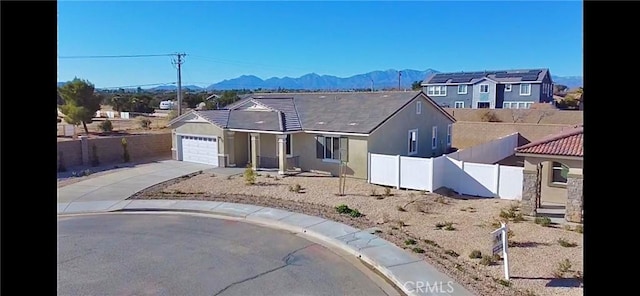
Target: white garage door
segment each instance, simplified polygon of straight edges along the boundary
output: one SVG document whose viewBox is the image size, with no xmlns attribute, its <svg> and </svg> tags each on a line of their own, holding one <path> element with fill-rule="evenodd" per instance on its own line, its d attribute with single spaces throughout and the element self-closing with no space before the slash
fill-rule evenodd
<svg viewBox="0 0 640 296">
<path fill-rule="evenodd" d="M 208 164 L 218 166 L 218 147 L 216 138 L 185 136 L 181 136 L 182 161 Z"/>
</svg>

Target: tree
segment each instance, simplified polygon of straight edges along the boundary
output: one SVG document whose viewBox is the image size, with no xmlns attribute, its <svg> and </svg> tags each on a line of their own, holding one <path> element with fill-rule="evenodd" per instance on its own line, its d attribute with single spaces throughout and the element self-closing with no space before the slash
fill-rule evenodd
<svg viewBox="0 0 640 296">
<path fill-rule="evenodd" d="M 89 134 L 86 123 L 91 123 L 96 111 L 100 110 L 100 102 L 102 101 L 102 97 L 94 93 L 96 87 L 88 81 L 77 78 L 73 78 L 75 79 L 59 88 L 60 95 L 63 97 L 64 103 L 61 107 L 61 112 L 66 115 L 65 120 L 68 123 L 76 125 L 82 123 L 86 134 Z"/>
<path fill-rule="evenodd" d="M 422 88 L 421 83 L 421 81 L 414 81 L 412 84 L 412 90 L 420 90 Z"/>
<path fill-rule="evenodd" d="M 236 92 L 234 91 L 224 91 L 218 100 L 219 100 L 219 107 L 223 107 L 239 100 L 239 98 Z"/>
</svg>

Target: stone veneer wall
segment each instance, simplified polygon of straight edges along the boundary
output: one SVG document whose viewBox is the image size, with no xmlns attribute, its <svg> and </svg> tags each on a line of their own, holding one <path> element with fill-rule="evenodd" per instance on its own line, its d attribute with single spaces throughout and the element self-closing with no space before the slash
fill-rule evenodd
<svg viewBox="0 0 640 296">
<path fill-rule="evenodd" d="M 583 175 L 569 175 L 567 179 L 567 200 L 565 214 L 565 219 L 570 222 L 578 223 L 582 223 L 583 199 Z"/>
</svg>

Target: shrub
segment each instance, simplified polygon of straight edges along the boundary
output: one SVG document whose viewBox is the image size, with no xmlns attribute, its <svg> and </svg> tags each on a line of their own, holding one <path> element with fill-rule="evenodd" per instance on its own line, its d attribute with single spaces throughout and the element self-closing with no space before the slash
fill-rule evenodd
<svg viewBox="0 0 640 296">
<path fill-rule="evenodd" d="M 413 252 L 418 253 L 423 253 L 425 252 L 422 248 L 416 247 L 415 246 L 412 250 Z"/>
<path fill-rule="evenodd" d="M 98 128 L 102 131 L 105 132 L 110 132 L 113 130 L 113 126 L 111 121 L 107 119 L 102 122 L 98 124 Z"/>
<path fill-rule="evenodd" d="M 347 214 L 351 212 L 351 210 L 346 204 L 342 204 L 335 207 L 337 212 L 341 214 Z"/>
<path fill-rule="evenodd" d="M 446 250 L 445 253 L 446 254 L 453 257 L 459 257 L 459 254 L 453 250 L 449 249 L 450 250 Z"/>
<path fill-rule="evenodd" d="M 551 219 L 548 217 L 536 217 L 534 221 L 535 223 L 544 227 L 546 227 L 550 226 L 551 222 Z"/>
<path fill-rule="evenodd" d="M 348 214 L 352 217 L 356 218 L 362 216 L 362 214 L 356 209 L 352 209 L 350 213 Z"/>
<path fill-rule="evenodd" d="M 408 239 L 404 241 L 405 245 L 414 245 L 418 242 L 416 240 L 412 239 Z"/>
<path fill-rule="evenodd" d="M 293 185 L 295 186 L 289 185 L 289 191 L 291 192 L 300 193 L 300 192 L 302 189 L 301 185 L 297 184 Z"/>
<path fill-rule="evenodd" d="M 388 196 L 387 197 L 392 195 L 391 192 L 390 188 L 386 187 L 384 189 L 384 196 Z"/>
<path fill-rule="evenodd" d="M 378 196 L 377 192 L 375 188 L 372 188 L 371 191 L 370 196 Z"/>
<path fill-rule="evenodd" d="M 422 240 L 427 244 L 435 247 L 439 247 L 439 246 L 435 241 L 427 239 Z"/>
<path fill-rule="evenodd" d="M 493 256 L 487 255 L 483 255 L 479 263 L 482 265 L 489 266 L 494 265 L 496 262 L 495 258 Z"/>
<path fill-rule="evenodd" d="M 469 255 L 469 258 L 473 259 L 477 259 L 482 258 L 482 254 L 481 251 L 477 250 L 473 250 Z"/>
<path fill-rule="evenodd" d="M 574 229 L 574 231 L 578 232 L 579 233 L 583 233 L 583 225 L 576 225 Z"/>
<path fill-rule="evenodd" d="M 576 247 L 577 245 L 578 244 L 574 242 L 570 242 L 564 239 L 565 238 L 561 238 L 557 240 L 559 244 L 560 245 L 564 247 Z"/>
<path fill-rule="evenodd" d="M 148 118 L 144 117 L 139 117 L 138 122 L 141 128 L 144 129 L 150 129 L 152 121 Z"/>
<path fill-rule="evenodd" d="M 435 199 L 435 203 L 436 202 L 443 204 L 448 204 L 447 199 L 446 201 L 445 197 L 441 196 L 437 196 Z"/>
<path fill-rule="evenodd" d="M 255 183 L 256 177 L 256 173 L 251 166 L 252 165 L 247 165 L 247 166 L 243 174 L 244 180 L 245 180 L 245 184 L 250 185 L 256 184 Z"/>
<path fill-rule="evenodd" d="M 451 222 L 446 222 L 443 224 L 445 224 L 443 229 L 449 231 L 450 231 L 457 230 L 455 229 L 457 228 L 453 227 L 453 223 Z"/>
<path fill-rule="evenodd" d="M 570 271 L 572 266 L 571 262 L 567 259 L 565 258 L 557 264 L 556 270 L 553 273 L 553 275 L 557 278 L 563 278 L 565 274 L 566 273 Z"/>
<path fill-rule="evenodd" d="M 497 279 L 496 282 L 506 287 L 510 287 L 511 286 L 511 282 L 507 280 L 503 279 Z"/>
<path fill-rule="evenodd" d="M 437 229 L 441 229 L 445 226 L 447 225 L 443 222 L 437 222 L 435 225 L 435 226 Z"/>
<path fill-rule="evenodd" d="M 401 206 L 398 205 L 396 208 L 398 211 L 402 212 L 406 212 L 406 209 Z"/>
</svg>

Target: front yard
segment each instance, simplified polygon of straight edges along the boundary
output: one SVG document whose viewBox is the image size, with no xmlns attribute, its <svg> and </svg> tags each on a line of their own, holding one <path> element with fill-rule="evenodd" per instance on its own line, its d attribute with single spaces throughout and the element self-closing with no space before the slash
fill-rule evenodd
<svg viewBox="0 0 640 296">
<path fill-rule="evenodd" d="M 243 176 L 222 177 L 205 173 L 159 185 L 138 194 L 132 198 L 156 198 L 216 200 L 263 205 L 329 218 L 361 229 L 378 227 L 377 235 L 415 253 L 479 295 L 583 295 L 581 277 L 583 266 L 583 236 L 579 227 L 568 229 L 555 225 L 543 226 L 536 224 L 530 217 L 521 222 L 517 202 L 495 199 L 480 199 L 448 194 L 452 196 L 406 190 L 398 190 L 370 184 L 366 180 L 346 179 L 346 195 L 338 196 L 338 178 L 309 173 L 302 173 L 295 176 L 277 177 L 275 173 L 259 172 L 254 185 L 247 185 Z M 491 254 L 491 231 L 499 226 L 499 219 L 508 219 L 511 232 L 509 254 L 511 281 L 501 281 L 503 274 L 502 261 L 489 258 Z M 342 204 L 357 210 L 364 215 L 356 218 L 337 213 L 335 207 Z M 469 258 L 472 253 L 478 257 L 486 258 Z"/>
</svg>

